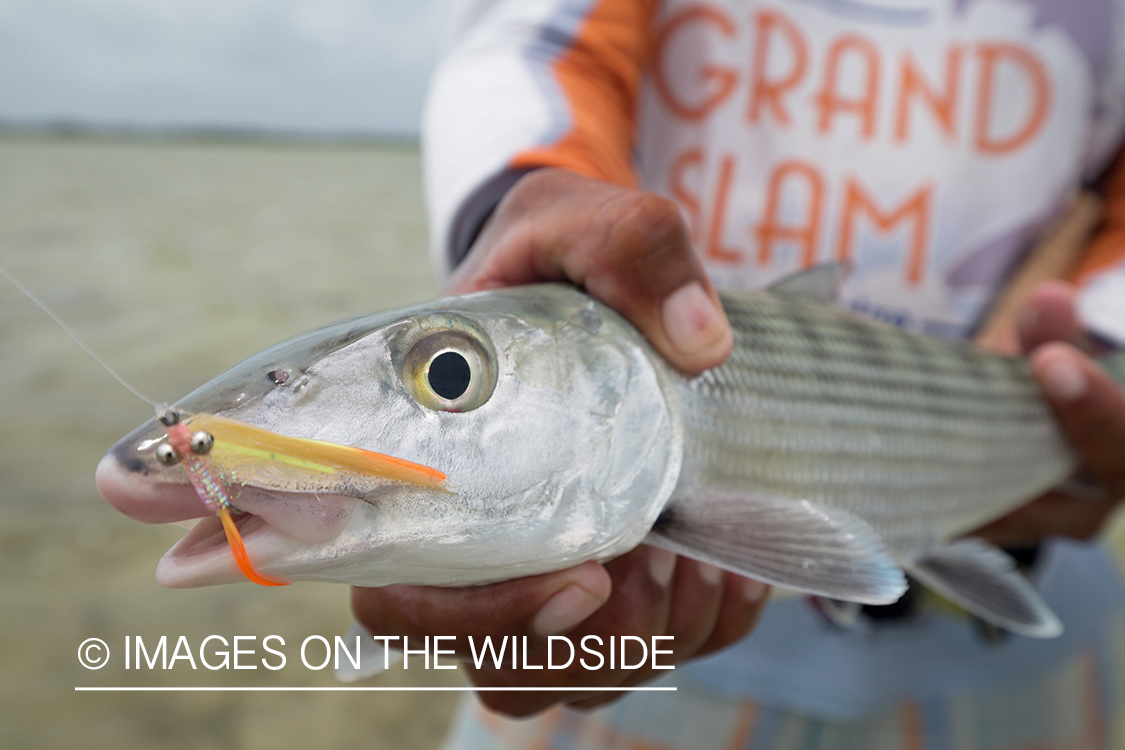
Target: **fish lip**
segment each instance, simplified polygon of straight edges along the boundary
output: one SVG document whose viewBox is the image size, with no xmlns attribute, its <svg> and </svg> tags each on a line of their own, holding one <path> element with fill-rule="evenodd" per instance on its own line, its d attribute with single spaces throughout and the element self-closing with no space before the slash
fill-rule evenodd
<svg viewBox="0 0 1125 750">
<path fill-rule="evenodd" d="M 127 455 L 122 460 L 123 444 L 118 444 L 100 460 L 95 472 L 95 483 L 100 496 L 118 511 L 136 520 L 146 523 L 171 523 L 211 515 L 186 481 L 182 483 L 161 479 L 154 481 L 147 462 L 138 457 Z"/>
<path fill-rule="evenodd" d="M 261 517 L 265 523 L 279 532 L 300 542 L 312 544 L 323 543 L 335 538 L 347 527 L 356 499 L 328 493 L 312 495 L 304 493 L 280 492 L 248 486 L 238 488 L 231 499 L 232 508 L 240 514 Z M 95 475 L 97 488 L 102 497 L 117 510 L 136 520 L 147 523 L 172 523 L 213 516 L 189 484 L 158 480 L 133 471 L 121 464 L 117 452 L 111 450 L 99 463 Z"/>
<path fill-rule="evenodd" d="M 208 511 L 190 485 L 161 481 L 152 481 L 152 477 L 133 472 L 118 462 L 115 452 L 111 451 L 99 464 L 95 475 L 99 493 L 116 509 L 137 520 L 148 523 L 172 523 L 194 519 L 202 519 L 162 556 L 156 567 L 156 580 L 160 585 L 171 588 L 191 588 L 229 583 L 247 582 L 233 557 L 219 518 Z M 236 504 L 236 521 L 248 553 L 256 569 L 270 574 L 271 563 L 296 550 L 306 549 L 339 536 L 349 524 L 353 499 L 336 496 L 320 496 L 324 501 L 346 503 L 347 513 L 334 516 L 334 523 L 315 526 L 302 538 L 278 528 L 271 521 L 271 509 L 265 508 L 259 513 L 242 512 Z M 296 498 L 294 493 L 287 493 L 291 499 L 306 501 L 310 498 Z M 293 528 L 291 516 L 286 525 Z"/>
<path fill-rule="evenodd" d="M 220 520 L 215 516 L 208 516 L 199 522 L 161 557 L 155 572 L 157 583 L 168 588 L 194 588 L 232 583 L 245 583 L 246 579 L 234 561 Z M 291 552 L 307 545 L 299 540 L 289 536 L 271 526 L 260 516 L 240 514 L 236 521 L 248 553 L 257 569 L 272 572 L 270 564 Z"/>
</svg>

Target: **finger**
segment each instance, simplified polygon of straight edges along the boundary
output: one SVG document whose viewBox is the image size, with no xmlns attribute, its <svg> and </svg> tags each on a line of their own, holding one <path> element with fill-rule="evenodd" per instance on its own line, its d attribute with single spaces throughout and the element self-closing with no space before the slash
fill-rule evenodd
<svg viewBox="0 0 1125 750">
<path fill-rule="evenodd" d="M 717 651 L 745 637 L 755 626 L 768 599 L 770 587 L 762 582 L 732 574 L 727 577 L 726 590 L 723 600 L 723 604 L 711 634 L 701 647 L 696 651 L 697 656 Z"/>
<path fill-rule="evenodd" d="M 722 649 L 745 637 L 755 626 L 767 601 L 770 587 L 758 581 L 727 573 L 722 595 L 722 603 L 710 633 L 693 655 L 698 656 Z M 584 710 L 596 708 L 621 697 L 621 693 L 593 695 L 571 705 Z M 652 678 L 651 671 L 643 674 L 639 672 L 628 677 L 620 685 L 633 686 Z"/>
<path fill-rule="evenodd" d="M 1048 535 L 1059 535 L 1086 540 L 1096 534 L 1117 504 L 1117 498 L 1107 497 L 1094 500 L 1057 493 L 1049 493 L 980 529 L 975 535 L 980 536 L 999 546 L 1014 549 L 1033 546 Z"/>
<path fill-rule="evenodd" d="M 728 574 L 722 569 L 712 565 L 684 558 L 679 558 L 671 608 L 666 635 L 674 637 L 667 645 L 675 651 L 670 658 L 661 659 L 662 663 L 680 663 L 693 656 L 710 637 L 716 626 L 722 609 Z"/>
<path fill-rule="evenodd" d="M 632 191 L 618 196 L 601 209 L 610 227 L 605 246 L 596 252 L 591 244 L 575 260 L 576 272 L 583 274 L 582 284 L 596 297 L 620 312 L 638 328 L 662 355 L 679 368 L 689 372 L 698 372 L 721 363 L 729 354 L 733 344 L 731 331 L 717 294 L 689 240 L 686 226 L 678 208 L 668 200 L 650 193 Z"/>
<path fill-rule="evenodd" d="M 1119 494 L 1125 486 L 1125 391 L 1089 359 L 1069 345 L 1058 343 L 1049 343 L 1036 349 L 1031 358 L 1033 372 L 1050 400 L 1059 421 L 1092 472 Z"/>
<path fill-rule="evenodd" d="M 371 632 L 380 635 L 407 636 L 415 640 L 434 635 L 457 635 L 456 652 L 463 657 L 469 654 L 467 635 L 481 642 L 486 635 L 496 638 L 529 636 L 541 638 L 565 632 L 590 616 L 609 599 L 612 584 L 608 572 L 596 562 L 588 562 L 563 571 L 484 586 L 453 588 L 414 586 L 391 586 L 379 588 L 353 587 L 352 592 L 352 608 L 357 620 Z"/>
<path fill-rule="evenodd" d="M 585 287 L 592 295 L 624 315 L 675 367 L 694 373 L 720 364 L 729 354 L 733 339 L 717 294 L 689 240 L 686 226 L 676 204 L 652 193 L 625 188 L 555 169 L 541 169 L 526 176 L 506 195 L 466 259 L 451 279 L 451 291 L 464 292 L 549 280 L 566 281 Z"/>
<path fill-rule="evenodd" d="M 672 640 L 660 642 L 658 648 L 670 650 L 674 653 L 651 657 L 644 667 L 634 671 L 619 685 L 630 686 L 642 684 L 665 674 L 666 670 L 652 668 L 654 663 L 664 666 L 679 664 L 692 657 L 711 635 L 719 616 L 726 587 L 727 572 L 712 565 L 680 557 L 677 562 L 675 579 L 673 583 L 672 604 L 665 635 L 670 636 Z M 594 696 L 572 703 L 573 707 L 583 710 L 596 708 L 620 698 L 624 694 L 615 692 Z"/>
<path fill-rule="evenodd" d="M 1095 347 L 1087 335 L 1078 317 L 1075 305 L 1075 290 L 1071 285 L 1061 281 L 1050 281 L 1042 283 L 1030 294 L 1027 301 L 1021 309 L 1018 318 L 1018 329 L 1021 351 L 1029 352 L 1046 343 L 1053 341 L 1068 342 L 1086 351 L 1094 351 Z"/>
<path fill-rule="evenodd" d="M 561 692 L 481 692 L 480 700 L 491 709 L 515 716 L 530 715 L 556 702 L 581 700 L 591 697 L 589 692 L 565 692 L 568 687 L 616 686 L 629 676 L 630 670 L 621 670 L 619 649 L 614 654 L 614 668 L 610 668 L 609 638 L 615 638 L 619 644 L 621 635 L 638 636 L 651 644 L 651 635 L 662 634 L 666 628 L 671 596 L 671 584 L 676 562 L 675 556 L 665 551 L 643 546 L 605 565 L 613 580 L 613 594 L 603 607 L 566 635 L 576 648 L 576 659 L 567 669 L 557 670 L 498 669 L 491 663 L 465 665 L 471 680 L 481 686 L 530 687 L 562 687 Z M 602 654 L 602 659 L 582 650 L 582 639 L 588 635 L 598 636 L 601 641 L 589 641 L 590 648 Z M 545 648 L 528 654 L 529 663 L 542 664 L 546 662 Z"/>
</svg>

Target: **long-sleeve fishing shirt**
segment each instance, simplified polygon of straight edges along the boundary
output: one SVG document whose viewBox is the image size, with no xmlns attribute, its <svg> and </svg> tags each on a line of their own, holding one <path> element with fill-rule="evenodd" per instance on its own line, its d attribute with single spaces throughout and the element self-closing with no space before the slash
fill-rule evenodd
<svg viewBox="0 0 1125 750">
<path fill-rule="evenodd" d="M 424 155 L 434 261 L 445 272 L 458 263 L 502 194 L 528 169 L 552 166 L 662 194 L 678 203 L 710 275 L 719 286 L 758 287 L 804 267 L 840 258 L 853 268 L 842 292 L 844 305 L 901 326 L 942 336 L 962 337 L 971 334 L 1014 266 L 1066 207 L 1078 189 L 1102 176 L 1121 147 L 1125 127 L 1125 0 L 478 0 L 466 4 L 453 41 L 433 80 L 424 121 Z M 798 600 L 771 603 L 753 637 L 691 671 L 713 686 L 820 717 L 854 718 L 906 699 L 917 699 L 944 717 L 964 694 L 1001 683 L 1010 686 L 1083 650 L 1105 652 L 1107 626 L 1123 597 L 1104 549 L 1060 544 L 1049 549 L 1038 580 L 1068 628 L 1061 640 L 987 646 L 962 624 L 939 617 L 897 628 L 832 632 Z M 1122 168 L 1107 185 L 1108 216 L 1077 274 L 1092 293 L 1083 308 L 1096 330 L 1125 337 L 1125 174 Z M 1108 691 L 1085 702 L 1108 708 Z"/>
<path fill-rule="evenodd" d="M 849 260 L 853 270 L 842 292 L 844 305 L 898 325 L 942 336 L 965 336 L 978 324 L 996 290 L 1032 243 L 1066 207 L 1079 186 L 1100 176 L 1120 147 L 1125 120 L 1125 1 L 1115 0 L 479 0 L 466 4 L 454 42 L 434 78 L 425 118 L 426 177 L 435 262 L 446 270 L 464 253 L 480 222 L 523 169 L 561 166 L 589 176 L 654 191 L 677 201 L 713 280 L 720 286 L 762 286 L 801 267 L 836 259 Z M 1084 282 L 1121 264 L 1125 230 L 1090 254 Z M 1125 294 L 1120 277 L 1102 297 Z"/>
</svg>

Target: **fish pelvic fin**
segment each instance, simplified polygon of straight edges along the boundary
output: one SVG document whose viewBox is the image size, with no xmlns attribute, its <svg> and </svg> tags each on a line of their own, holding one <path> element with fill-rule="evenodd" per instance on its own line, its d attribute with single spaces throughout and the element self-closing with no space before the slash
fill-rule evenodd
<svg viewBox="0 0 1125 750">
<path fill-rule="evenodd" d="M 826 598 L 870 604 L 888 604 L 897 601 L 907 588 L 905 576 L 878 535 L 865 521 L 846 511 L 822 507 L 810 502 L 764 493 L 707 492 L 699 497 L 681 497 L 665 509 L 645 542 L 767 583 Z"/>
<path fill-rule="evenodd" d="M 1027 579 L 1018 570 L 1013 559 L 997 548 L 979 539 L 965 538 L 936 549 L 906 568 L 914 578 L 964 610 L 991 624 L 1018 634 L 1036 638 L 1053 638 L 1063 633 L 1063 625 Z"/>
</svg>

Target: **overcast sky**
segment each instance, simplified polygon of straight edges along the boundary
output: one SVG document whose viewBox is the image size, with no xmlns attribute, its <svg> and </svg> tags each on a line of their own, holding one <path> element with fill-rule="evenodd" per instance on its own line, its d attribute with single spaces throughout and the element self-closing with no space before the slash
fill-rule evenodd
<svg viewBox="0 0 1125 750">
<path fill-rule="evenodd" d="M 234 127 L 324 132 L 417 133 L 425 85 L 446 35 L 454 0 L 0 0 L 0 121 L 73 122 L 109 125 Z"/>
</svg>

